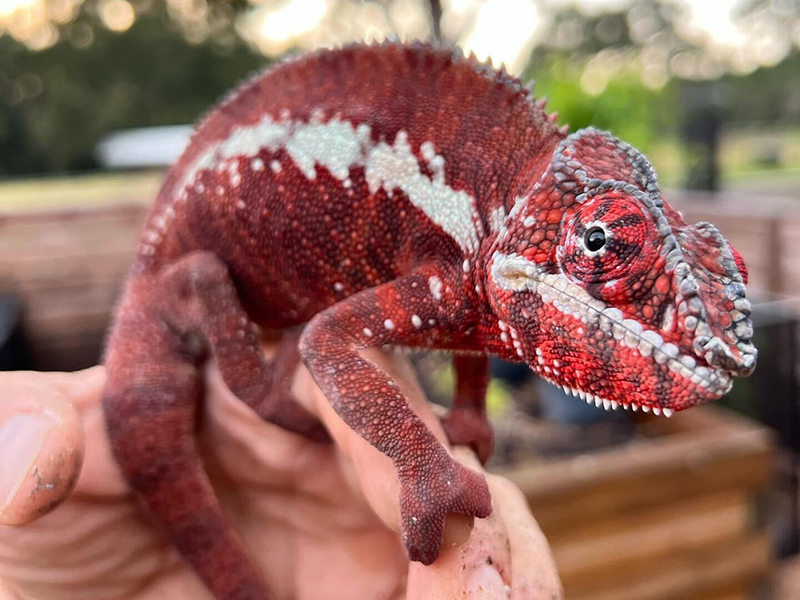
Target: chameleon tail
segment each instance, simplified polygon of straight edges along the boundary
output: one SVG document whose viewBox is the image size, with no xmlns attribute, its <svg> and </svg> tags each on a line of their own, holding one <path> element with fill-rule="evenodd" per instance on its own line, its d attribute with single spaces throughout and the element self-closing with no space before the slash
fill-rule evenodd
<svg viewBox="0 0 800 600">
<path fill-rule="evenodd" d="M 159 528 L 201 578 L 217 600 L 268 600 L 271 596 L 248 555 L 241 540 L 220 505 L 203 467 L 195 439 L 197 411 L 204 390 L 197 360 L 180 352 L 176 334 L 161 326 L 155 314 L 123 308 L 111 338 L 107 358 L 108 381 L 103 396 L 103 406 L 113 453 L 136 497 Z"/>
</svg>

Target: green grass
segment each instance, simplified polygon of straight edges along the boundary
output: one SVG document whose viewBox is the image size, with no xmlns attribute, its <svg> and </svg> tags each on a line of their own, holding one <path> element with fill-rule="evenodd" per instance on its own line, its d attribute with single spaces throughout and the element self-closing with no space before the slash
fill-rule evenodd
<svg viewBox="0 0 800 600">
<path fill-rule="evenodd" d="M 723 135 L 720 156 L 720 161 L 725 189 L 757 189 L 773 191 L 783 191 L 788 195 L 798 196 L 800 189 L 800 128 L 795 125 L 762 127 L 751 125 L 732 128 Z M 772 167 L 759 162 L 759 156 L 763 156 L 773 153 L 779 158 L 780 163 Z"/>
<path fill-rule="evenodd" d="M 756 189 L 767 191 L 784 191 L 786 195 L 800 197 L 800 168 L 780 169 L 759 169 L 754 169 L 724 174 L 724 188 L 729 189 L 745 190 Z"/>
<path fill-rule="evenodd" d="M 123 203 L 138 203 L 147 204 L 153 201 L 164 174 L 155 170 L 145 172 L 123 172 L 41 177 L 0 181 L 0 214 L 35 212 L 57 209 L 85 208 L 107 206 Z"/>
</svg>

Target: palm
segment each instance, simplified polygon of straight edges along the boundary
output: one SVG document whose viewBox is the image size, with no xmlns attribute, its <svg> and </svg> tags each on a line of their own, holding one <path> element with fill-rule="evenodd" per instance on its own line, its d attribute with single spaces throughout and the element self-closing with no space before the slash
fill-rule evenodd
<svg viewBox="0 0 800 600">
<path fill-rule="evenodd" d="M 370 447 L 340 422 L 303 369 L 295 383 L 295 394 L 324 420 L 337 442 L 335 446 L 319 446 L 264 422 L 227 392 L 214 371 L 208 374 L 208 391 L 198 439 L 209 472 L 223 504 L 277 598 L 453 598 L 475 584 L 494 586 L 497 572 L 485 572 L 483 556 L 489 551 L 504 580 L 513 582 L 512 588 L 536 584 L 523 598 L 537 598 L 541 592 L 559 589 L 544 541 L 506 483 L 491 479 L 497 516 L 477 522 L 469 543 L 456 551 L 445 551 L 432 569 L 408 562 L 398 536 L 386 523 L 397 524 L 397 482 L 388 459 Z M 23 528 L 0 528 L 0 580 L 29 598 L 90 599 L 210 598 L 200 582 L 153 527 L 144 521 L 111 457 L 99 402 L 104 376 L 101 368 L 72 375 L 9 374 L 0 381 L 0 388 L 12 392 L 11 396 L 66 397 L 78 410 L 86 432 L 85 463 L 74 492 L 58 509 Z M 437 421 L 425 406 L 405 363 L 375 355 L 375 359 L 404 385 L 416 408 L 434 428 Z M 450 538 L 466 537 L 465 521 L 453 519 L 447 532 Z M 493 540 L 499 533 L 509 540 L 510 548 Z M 465 565 L 475 567 L 473 581 L 465 576 Z M 516 519 L 507 529 L 503 517 Z"/>
</svg>

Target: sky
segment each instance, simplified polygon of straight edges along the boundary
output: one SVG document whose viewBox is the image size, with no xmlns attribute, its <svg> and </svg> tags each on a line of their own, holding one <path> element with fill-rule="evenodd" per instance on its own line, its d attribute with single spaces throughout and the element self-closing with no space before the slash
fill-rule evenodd
<svg viewBox="0 0 800 600">
<path fill-rule="evenodd" d="M 549 23 L 539 7 L 579 5 L 584 12 L 595 13 L 610 9 L 631 8 L 637 3 L 630 0 L 442 0 L 443 10 L 442 29 L 447 39 L 454 40 L 466 51 L 473 51 L 482 60 L 491 57 L 496 64 L 502 63 L 513 73 L 521 72 L 533 48 L 543 37 L 543 30 Z M 369 2 L 362 11 L 335 0 L 268 0 L 254 9 L 241 28 L 243 35 L 269 54 L 277 55 L 297 45 L 307 48 L 349 41 L 347 24 L 369 22 Z M 681 34 L 687 39 L 694 39 L 711 48 L 712 54 L 724 61 L 733 62 L 735 71 L 748 72 L 762 65 L 774 64 L 787 55 L 792 43 L 791 39 L 775 40 L 774 30 L 762 31 L 753 23 L 734 23 L 733 10 L 744 0 L 675 0 L 676 4 L 687 10 L 688 19 L 680 23 Z M 384 23 L 378 15 L 366 37 L 378 39 L 394 31 L 403 37 L 425 36 L 426 29 L 419 30 L 419 20 L 394 18 L 401 14 L 425 16 L 427 10 L 425 0 L 395 0 L 392 5 L 397 15 L 391 15 L 392 23 Z M 800 27 L 796 27 L 796 43 L 800 46 Z M 773 0 L 773 5 L 787 3 L 793 0 Z"/>
<path fill-rule="evenodd" d="M 725 42 L 730 41 L 732 30 L 729 16 L 732 7 L 741 0 L 678 0 L 691 6 L 699 25 L 715 38 Z M 280 25 L 293 18 L 313 20 L 316 15 L 326 3 L 325 0 L 294 0 L 290 2 L 271 2 L 277 6 L 289 6 L 288 10 L 278 9 L 274 12 L 281 13 L 280 21 L 274 26 Z M 0 0 L 0 18 L 7 17 L 17 9 L 39 3 L 43 0 Z M 630 0 L 578 0 L 577 3 L 588 10 L 631 5 Z M 515 5 L 525 11 L 525 4 L 533 5 L 534 3 L 523 0 L 490 0 L 489 4 L 505 5 L 507 7 Z M 475 0 L 445 0 L 444 4 L 457 5 L 464 7 L 476 4 Z M 551 4 L 576 4 L 576 0 L 551 0 Z M 312 8 L 311 14 L 304 11 L 307 6 Z"/>
<path fill-rule="evenodd" d="M 394 32 L 405 37 L 427 37 L 427 0 L 393 0 L 387 13 L 371 2 L 340 2 L 333 0 L 253 0 L 253 8 L 239 23 L 240 33 L 268 55 L 279 55 L 294 47 L 328 46 L 358 38 L 379 39 Z M 578 5 L 587 13 L 635 6 L 631 0 L 477 0 L 441 0 L 444 10 L 442 28 L 448 39 L 454 40 L 467 51 L 473 51 L 482 59 L 492 58 L 496 64 L 503 63 L 513 74 L 522 70 L 532 49 L 541 39 L 548 18 L 540 13 L 540 6 Z M 733 63 L 736 70 L 746 73 L 761 65 L 773 64 L 783 58 L 792 47 L 792 39 L 775 40 L 771 30 L 760 31 L 753 23 L 737 24 L 732 20 L 732 11 L 742 0 L 674 0 L 688 9 L 689 19 L 680 24 L 682 36 L 702 40 L 718 57 Z M 56 29 L 46 21 L 66 22 L 83 0 L 0 0 L 0 33 L 7 28 L 15 37 L 28 36 L 24 40 L 32 49 L 46 47 L 57 39 Z M 123 31 L 132 25 L 136 15 L 128 0 L 101 0 L 98 7 L 101 19 L 112 30 Z M 800 21 L 795 26 L 794 43 L 800 46 Z M 170 5 L 190 5 L 191 0 L 169 0 Z M 773 5 L 787 4 L 793 0 L 773 0 Z"/>
</svg>

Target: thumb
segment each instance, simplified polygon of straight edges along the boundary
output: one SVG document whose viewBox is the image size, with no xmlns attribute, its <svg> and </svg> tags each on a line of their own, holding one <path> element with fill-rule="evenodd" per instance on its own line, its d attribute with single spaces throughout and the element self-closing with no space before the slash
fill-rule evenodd
<svg viewBox="0 0 800 600">
<path fill-rule="evenodd" d="M 84 434 L 82 422 L 77 412 L 61 391 L 44 376 L 30 372 L 0 373 L 0 524 L 16 526 L 23 525 L 47 513 L 67 497 L 73 488 L 80 472 L 84 454 Z"/>
</svg>

